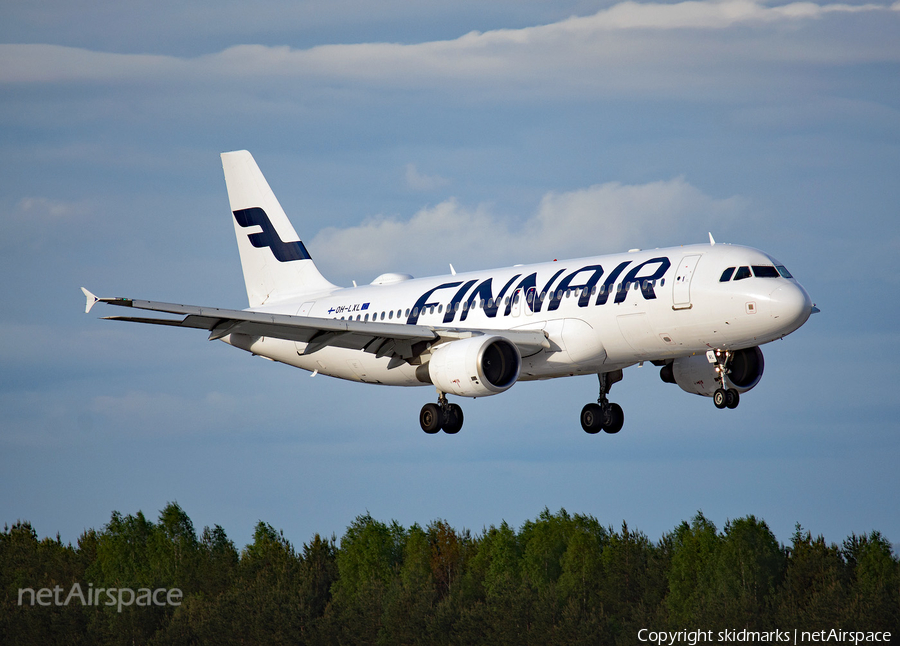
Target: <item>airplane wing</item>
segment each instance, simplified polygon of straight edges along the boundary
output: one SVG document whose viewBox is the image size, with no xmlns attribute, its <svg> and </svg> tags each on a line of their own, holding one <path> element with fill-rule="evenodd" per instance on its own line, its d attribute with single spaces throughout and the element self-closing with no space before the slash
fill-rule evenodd
<svg viewBox="0 0 900 646">
<path fill-rule="evenodd" d="M 182 318 L 159 318 L 135 316 L 110 316 L 103 319 L 125 321 L 209 330 L 209 340 L 217 340 L 231 334 L 276 338 L 306 343 L 304 354 L 311 354 L 327 346 L 361 350 L 374 354 L 378 357 L 391 356 L 391 368 L 413 360 L 430 347 L 443 342 L 485 334 L 505 337 L 516 345 L 523 356 L 528 356 L 551 346 L 543 331 L 436 328 L 431 326 L 355 321 L 204 307 L 124 298 L 100 298 L 82 288 L 87 300 L 85 311 L 89 311 L 98 302 L 119 306 L 177 315 Z"/>
</svg>

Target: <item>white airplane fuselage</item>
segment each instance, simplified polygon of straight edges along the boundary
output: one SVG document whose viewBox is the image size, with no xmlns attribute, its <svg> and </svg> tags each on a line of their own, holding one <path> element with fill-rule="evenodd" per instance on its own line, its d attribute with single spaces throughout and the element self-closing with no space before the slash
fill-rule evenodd
<svg viewBox="0 0 900 646">
<path fill-rule="evenodd" d="M 725 268 L 783 266 L 768 255 L 752 248 L 725 244 L 701 244 L 526 265 L 418 279 L 388 274 L 386 279 L 398 282 L 329 290 L 255 308 L 250 311 L 406 325 L 412 323 L 440 328 L 499 330 L 543 330 L 551 346 L 523 358 L 519 381 L 614 371 L 642 361 L 662 361 L 717 350 L 739 350 L 778 340 L 802 326 L 813 310 L 809 295 L 795 279 L 782 276 L 719 281 Z M 405 364 L 389 368 L 390 359 L 353 349 L 326 347 L 304 356 L 307 344 L 265 337 L 255 338 L 232 335 L 222 340 L 253 353 L 306 370 L 353 381 L 400 386 L 432 385 L 417 378 L 415 365 Z"/>
</svg>

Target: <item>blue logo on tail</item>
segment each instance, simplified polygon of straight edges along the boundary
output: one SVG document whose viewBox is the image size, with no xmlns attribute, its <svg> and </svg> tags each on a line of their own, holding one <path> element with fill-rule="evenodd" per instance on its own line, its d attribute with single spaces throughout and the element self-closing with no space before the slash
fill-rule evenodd
<svg viewBox="0 0 900 646">
<path fill-rule="evenodd" d="M 301 241 L 291 242 L 282 241 L 266 213 L 262 208 L 255 207 L 232 212 L 238 224 L 243 228 L 254 226 L 259 226 L 263 231 L 247 235 L 254 248 L 270 248 L 276 259 L 280 262 L 308 259 L 312 258 Z"/>
</svg>

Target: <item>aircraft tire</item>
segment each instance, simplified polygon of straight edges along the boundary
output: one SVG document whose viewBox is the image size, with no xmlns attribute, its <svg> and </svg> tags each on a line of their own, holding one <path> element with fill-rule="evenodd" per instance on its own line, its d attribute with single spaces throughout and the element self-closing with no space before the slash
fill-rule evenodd
<svg viewBox="0 0 900 646">
<path fill-rule="evenodd" d="M 726 404 L 727 408 L 731 409 L 735 409 L 739 404 L 740 400 L 740 396 L 739 392 L 735 389 L 728 389 L 726 392 Z"/>
<path fill-rule="evenodd" d="M 603 416 L 601 407 L 595 403 L 589 403 L 582 408 L 580 420 L 583 429 L 586 433 L 595 434 L 599 432 L 603 425 Z"/>
<path fill-rule="evenodd" d="M 609 406 L 609 423 L 602 429 L 608 434 L 616 434 L 621 430 L 624 424 L 624 412 L 620 405 L 612 402 Z"/>
<path fill-rule="evenodd" d="M 463 425 L 464 417 L 462 408 L 456 404 L 449 404 L 449 406 L 443 422 L 443 431 L 448 434 L 457 434 Z"/>
<path fill-rule="evenodd" d="M 718 409 L 722 409 L 726 408 L 727 404 L 727 395 L 726 390 L 722 388 L 719 388 L 714 391 L 713 398 L 714 404 Z"/>
<path fill-rule="evenodd" d="M 423 406 L 420 412 L 420 425 L 423 431 L 429 434 L 437 434 L 441 429 L 443 418 L 441 407 L 434 403 L 428 403 Z"/>
</svg>

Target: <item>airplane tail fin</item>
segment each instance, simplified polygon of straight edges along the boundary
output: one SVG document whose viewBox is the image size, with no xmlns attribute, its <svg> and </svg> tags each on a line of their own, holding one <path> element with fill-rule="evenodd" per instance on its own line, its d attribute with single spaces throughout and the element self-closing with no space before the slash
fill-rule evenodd
<svg viewBox="0 0 900 646">
<path fill-rule="evenodd" d="M 251 154 L 247 150 L 221 153 L 223 167 L 250 307 L 254 307 L 305 294 L 333 289 L 337 287 L 322 276 L 294 229 Z"/>
</svg>

